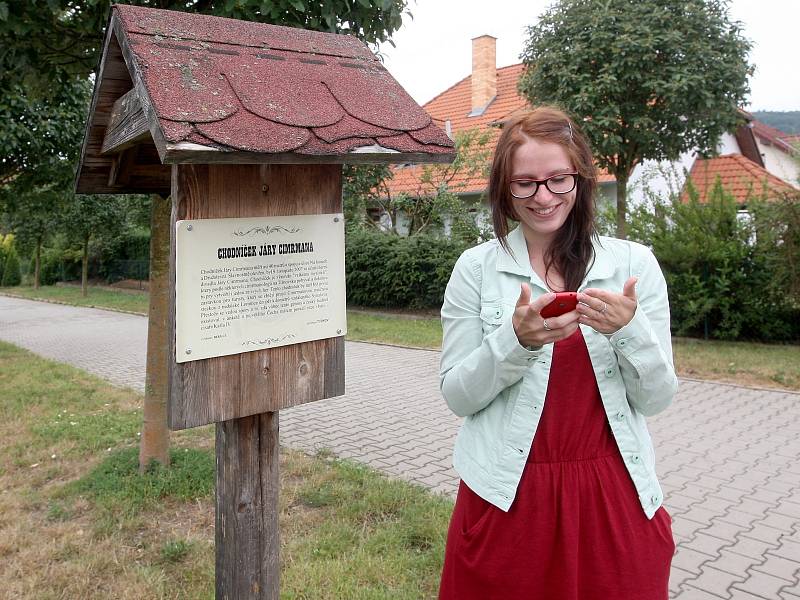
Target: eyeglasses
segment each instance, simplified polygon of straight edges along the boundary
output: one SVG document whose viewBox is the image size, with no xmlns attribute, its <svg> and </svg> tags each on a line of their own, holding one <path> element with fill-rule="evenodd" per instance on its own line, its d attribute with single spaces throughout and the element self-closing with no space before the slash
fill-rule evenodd
<svg viewBox="0 0 800 600">
<path fill-rule="evenodd" d="M 524 199 L 534 196 L 542 183 L 549 191 L 555 194 L 565 194 L 570 192 L 575 189 L 577 182 L 577 173 L 564 173 L 554 175 L 544 179 L 536 179 L 526 178 L 512 179 L 510 183 L 510 190 L 513 197 L 519 199 Z"/>
</svg>

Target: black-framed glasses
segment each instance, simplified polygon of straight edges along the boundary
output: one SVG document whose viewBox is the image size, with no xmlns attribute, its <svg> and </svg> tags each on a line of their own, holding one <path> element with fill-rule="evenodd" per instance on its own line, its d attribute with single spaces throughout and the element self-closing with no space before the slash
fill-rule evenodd
<svg viewBox="0 0 800 600">
<path fill-rule="evenodd" d="M 520 178 L 511 180 L 510 185 L 510 191 L 513 197 L 519 199 L 525 199 L 534 196 L 538 190 L 540 185 L 544 184 L 549 191 L 555 194 L 563 194 L 568 193 L 575 189 L 577 182 L 577 173 L 561 173 L 542 179 Z"/>
</svg>

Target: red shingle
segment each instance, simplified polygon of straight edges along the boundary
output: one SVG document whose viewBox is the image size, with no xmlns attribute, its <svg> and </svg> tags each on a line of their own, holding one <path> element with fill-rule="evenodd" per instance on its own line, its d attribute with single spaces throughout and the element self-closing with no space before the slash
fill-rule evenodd
<svg viewBox="0 0 800 600">
<path fill-rule="evenodd" d="M 311 135 L 308 129 L 301 127 L 294 127 L 263 119 L 247 111 L 243 110 L 224 120 L 207 123 L 198 123 L 196 127 L 200 133 L 222 145 L 245 151 L 258 152 L 288 152 L 298 148 L 308 141 Z"/>
<path fill-rule="evenodd" d="M 730 154 L 707 159 L 696 159 L 690 172 L 689 177 L 698 193 L 700 202 L 704 202 L 718 179 L 725 190 L 732 194 L 737 203 L 745 204 L 751 196 L 760 196 L 766 187 L 768 198 L 787 193 L 797 193 L 798 189 L 778 178 L 740 154 Z M 682 196 L 685 201 L 688 197 L 688 192 L 684 191 Z"/>
<path fill-rule="evenodd" d="M 417 154 L 452 155 L 452 143 L 443 132 L 431 128 L 431 117 L 417 105 L 361 40 L 351 37 L 202 15 L 115 4 L 114 9 L 124 31 L 166 140 L 172 144 L 183 140 L 224 150 L 236 149 L 249 152 L 336 155 L 348 153 L 357 148 L 379 146 L 384 139 L 386 148 Z"/>
<path fill-rule="evenodd" d="M 299 69 L 295 57 L 288 56 L 283 60 L 265 59 L 246 55 L 236 60 L 224 60 L 223 73 L 243 106 L 252 113 L 270 121 L 302 127 L 324 127 L 338 122 L 345 116 L 345 112 L 323 83 L 323 74 L 315 64 Z"/>
<path fill-rule="evenodd" d="M 114 5 L 127 31 L 166 38 L 204 42 L 214 42 L 248 46 L 264 50 L 276 49 L 305 53 L 309 52 L 347 58 L 359 58 L 371 61 L 376 59 L 366 46 L 354 37 L 334 35 L 318 32 L 212 16 L 173 11 L 159 10 L 126 5 Z"/>
</svg>

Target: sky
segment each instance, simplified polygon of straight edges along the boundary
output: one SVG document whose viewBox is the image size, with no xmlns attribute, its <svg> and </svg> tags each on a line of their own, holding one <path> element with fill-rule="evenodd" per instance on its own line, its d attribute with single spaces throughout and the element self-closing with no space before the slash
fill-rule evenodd
<svg viewBox="0 0 800 600">
<path fill-rule="evenodd" d="M 418 103 L 423 104 L 469 74 L 471 70 L 471 39 L 487 33 L 497 38 L 497 67 L 522 62 L 519 58 L 526 38 L 525 27 L 536 23 L 538 16 L 552 3 L 548 0 L 409 0 L 409 8 L 414 17 L 405 16 L 403 26 L 392 38 L 396 47 L 384 43 L 380 49 L 385 59 L 385 66 Z M 742 21 L 744 34 L 754 45 L 748 59 L 757 68 L 750 82 L 751 91 L 747 110 L 800 110 L 800 83 L 796 59 L 797 25 L 800 21 L 800 0 L 733 0 L 730 4 L 730 14 L 733 20 Z"/>
</svg>

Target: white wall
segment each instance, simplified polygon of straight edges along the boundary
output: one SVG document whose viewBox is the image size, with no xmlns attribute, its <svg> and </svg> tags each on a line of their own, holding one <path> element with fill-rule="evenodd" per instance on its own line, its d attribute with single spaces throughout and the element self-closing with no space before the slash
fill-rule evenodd
<svg viewBox="0 0 800 600">
<path fill-rule="evenodd" d="M 683 153 L 677 161 L 645 161 L 636 167 L 630 179 L 628 192 L 629 204 L 636 205 L 645 201 L 649 192 L 665 199 L 670 193 L 676 193 L 680 192 L 685 182 L 685 172 L 690 171 L 696 157 L 694 150 Z M 741 150 L 734 135 L 726 133 L 721 138 L 717 148 L 717 154 L 722 155 L 736 153 L 740 154 Z"/>
<path fill-rule="evenodd" d="M 800 153 L 794 157 L 778 149 L 774 146 L 764 144 L 756 137 L 758 147 L 762 157 L 765 167 L 769 172 L 786 181 L 796 186 L 800 183 Z"/>
</svg>

